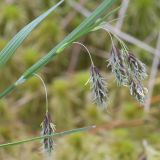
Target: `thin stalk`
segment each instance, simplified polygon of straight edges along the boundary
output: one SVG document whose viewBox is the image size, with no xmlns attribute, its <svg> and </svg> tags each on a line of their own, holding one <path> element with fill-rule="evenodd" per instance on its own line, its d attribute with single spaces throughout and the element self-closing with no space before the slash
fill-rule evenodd
<svg viewBox="0 0 160 160">
<path fill-rule="evenodd" d="M 33 74 L 38 78 L 38 80 L 39 78 L 42 83 L 44 87 L 46 100 L 46 112 L 47 114 L 49 110 L 48 99 L 48 95 L 47 88 L 44 81 L 40 75 L 36 74 Z"/>
<path fill-rule="evenodd" d="M 111 11 L 108 14 L 103 17 L 97 20 L 96 23 L 93 25 L 94 30 L 93 31 L 97 30 L 97 29 L 99 29 L 99 26 L 101 26 L 101 24 L 105 23 L 106 19 L 112 15 L 120 9 L 120 7 L 118 7 L 114 9 Z M 108 23 L 111 21 L 108 21 Z M 97 27 L 98 26 L 98 27 Z"/>
<path fill-rule="evenodd" d="M 93 128 L 95 128 L 95 126 L 90 126 L 86 127 L 80 128 L 75 129 L 62 132 L 52 134 L 48 135 L 35 137 L 24 140 L 22 140 L 14 142 L 2 144 L 0 144 L 0 148 L 4 147 L 8 147 L 21 144 L 30 142 L 46 138 L 56 136 L 63 136 L 75 133 L 83 132 L 89 130 Z"/>
<path fill-rule="evenodd" d="M 111 23 L 125 18 L 126 16 L 127 18 L 126 14 L 125 16 L 113 19 L 109 21 L 107 21 L 107 23 Z"/>
<path fill-rule="evenodd" d="M 90 52 L 86 46 L 79 42 L 74 42 L 72 43 L 77 44 L 83 46 L 87 52 L 89 56 L 91 63 L 92 66 L 94 66 L 94 63 Z"/>
<path fill-rule="evenodd" d="M 20 84 L 28 79 L 34 75 L 34 73 L 38 72 L 38 70 L 39 70 L 52 60 L 55 56 L 61 53 L 65 48 L 69 46 L 75 41 L 82 36 L 82 32 L 85 34 L 86 34 L 85 30 L 86 32 L 86 29 L 88 34 L 88 28 L 92 28 L 90 27 L 93 26 L 98 18 L 100 18 L 105 11 L 115 2 L 118 0 L 104 0 L 98 8 L 87 18 L 74 30 L 63 40 L 54 48 L 46 55 L 43 57 L 36 63 L 32 66 L 25 72 L 24 73 L 15 83 L 16 85 Z M 1 98 L 11 92 L 15 87 L 11 89 L 6 91 L 6 90 L 0 94 L 0 98 Z"/>
<path fill-rule="evenodd" d="M 114 34 L 112 34 L 119 42 L 121 46 L 125 51 L 126 54 L 128 54 L 128 50 L 126 45 L 125 44 L 119 37 Z M 101 27 L 100 29 L 102 29 L 106 31 L 109 35 L 112 35 L 110 33 L 112 32 L 108 31 L 108 29 L 102 26 Z M 112 38 L 111 39 L 113 42 Z M 112 36 L 110 36 L 110 37 L 111 37 Z"/>
</svg>

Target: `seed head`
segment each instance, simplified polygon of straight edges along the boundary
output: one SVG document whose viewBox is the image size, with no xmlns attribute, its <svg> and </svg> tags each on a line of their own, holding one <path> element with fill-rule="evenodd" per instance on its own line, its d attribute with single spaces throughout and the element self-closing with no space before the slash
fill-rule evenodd
<svg viewBox="0 0 160 160">
<path fill-rule="evenodd" d="M 43 121 L 41 125 L 42 129 L 42 133 L 41 131 L 42 136 L 49 135 L 53 134 L 55 131 L 55 126 L 52 122 L 51 124 L 51 120 L 48 112 L 47 112 Z M 54 142 L 52 137 L 46 137 L 48 138 L 44 138 L 43 141 L 43 147 L 45 152 L 50 155 L 54 148 Z"/>
<path fill-rule="evenodd" d="M 108 91 L 107 91 L 105 79 L 102 77 L 97 68 L 97 67 L 92 65 L 91 68 L 90 73 L 90 77 L 89 81 L 91 85 L 92 93 L 92 97 L 93 95 L 94 100 L 98 106 L 100 106 L 104 108 L 106 105 Z"/>
<path fill-rule="evenodd" d="M 144 87 L 138 79 L 134 79 L 130 80 L 130 94 L 136 98 L 137 100 L 138 101 L 142 104 L 144 104 L 146 97 L 147 92 L 148 92 L 147 88 Z"/>
<path fill-rule="evenodd" d="M 128 83 L 128 76 L 126 67 L 124 59 L 125 59 L 125 55 L 123 55 L 119 49 L 114 46 L 112 48 L 110 57 L 109 62 L 109 66 L 111 66 L 113 74 L 114 74 L 119 85 L 124 85 L 125 87 Z"/>
<path fill-rule="evenodd" d="M 128 63 L 130 67 L 131 70 L 136 77 L 140 80 L 144 80 L 147 76 L 145 65 L 146 64 L 144 64 L 133 55 L 134 54 L 129 53 L 128 56 Z"/>
</svg>

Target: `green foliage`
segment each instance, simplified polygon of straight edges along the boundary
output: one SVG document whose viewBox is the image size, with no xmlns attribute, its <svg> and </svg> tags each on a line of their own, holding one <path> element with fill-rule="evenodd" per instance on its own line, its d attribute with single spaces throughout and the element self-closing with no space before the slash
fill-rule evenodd
<svg viewBox="0 0 160 160">
<path fill-rule="evenodd" d="M 93 57 L 100 68 L 104 70 L 104 76 L 109 82 L 108 87 L 112 91 L 110 95 L 110 103 L 108 111 L 99 111 L 91 100 L 89 92 L 89 86 L 85 84 L 89 77 L 88 71 L 83 71 L 90 62 L 86 57 L 85 53 L 81 50 L 80 55 L 77 59 L 81 59 L 75 67 L 75 73 L 69 76 L 65 75 L 67 69 L 69 65 L 73 51 L 72 47 L 63 51 L 63 54 L 56 57 L 53 62 L 46 66 L 42 72 L 48 89 L 51 114 L 54 123 L 56 124 L 57 132 L 73 128 L 95 124 L 97 125 L 97 131 L 72 135 L 56 138 L 56 159 L 73 160 L 80 160 L 84 159 L 89 160 L 117 160 L 121 159 L 126 160 L 130 159 L 137 160 L 142 153 L 146 153 L 142 143 L 145 138 L 148 142 L 150 148 L 159 152 L 160 145 L 159 130 L 160 125 L 159 106 L 159 70 L 157 77 L 154 92 L 155 99 L 152 105 L 151 113 L 146 116 L 143 112 L 142 107 L 138 107 L 132 98 L 129 98 L 129 92 L 125 89 L 118 89 L 112 76 L 106 72 L 106 66 L 102 63 L 102 59 L 96 56 Z M 24 85 L 20 86 L 5 99 L 0 99 L 0 143 L 8 142 L 14 139 L 22 139 L 25 137 L 33 137 L 39 134 L 39 126 L 44 115 L 45 107 L 45 97 L 43 87 L 39 81 L 34 77 L 27 81 Z M 14 57 L 3 70 L 0 70 L 1 81 L 0 86 L 1 91 L 7 86 L 17 80 L 24 70 L 32 65 L 58 42 L 82 21 L 83 17 L 77 13 L 65 28 L 60 21 L 66 20 L 69 13 L 74 15 L 74 11 L 66 4 L 57 9 L 57 14 L 49 17 L 43 24 L 38 27 L 26 41 L 22 47 L 16 51 L 17 56 Z M 41 1 L 32 1 L 28 3 L 28 0 L 22 0 L 12 4 L 6 5 L 5 1 L 0 1 L 0 8 L 2 12 L 0 16 L 0 49 L 2 50 L 12 36 L 16 33 L 24 26 L 54 4 L 50 1 L 39 2 Z M 124 23 L 123 30 L 130 33 L 138 38 L 143 39 L 147 38 L 149 34 L 153 35 L 153 39 L 147 43 L 155 47 L 156 38 L 154 36 L 159 29 L 159 0 L 151 1 L 134 0 L 130 1 L 130 5 Z M 4 160 L 27 159 L 42 160 L 42 155 L 39 142 L 29 143 L 10 148 L 0 149 L 0 159 Z M 93 52 L 99 55 L 104 52 L 103 50 L 105 47 L 105 52 L 109 52 L 110 44 L 107 36 L 102 32 L 98 32 L 87 35 L 83 41 Z M 121 129 L 109 129 L 105 126 L 111 125 L 115 121 L 122 121 L 130 124 L 130 120 L 145 119 L 150 120 L 150 122 L 139 126 L 120 126 Z M 144 62 L 150 67 L 152 63 L 153 56 L 130 44 L 130 49 Z M 85 4 L 89 8 L 95 8 L 100 3 L 96 1 L 94 2 Z M 151 156 L 150 160 L 154 160 L 153 154 L 147 151 Z M 112 19 L 117 18 L 113 14 Z"/>
<path fill-rule="evenodd" d="M 45 18 L 54 10 L 65 0 L 63 0 L 61 1 L 44 13 L 37 18 L 26 26 L 17 34 L 13 37 L 7 45 L 0 53 L 0 66 L 4 65 L 10 58 L 14 53 L 16 50 L 21 44 L 33 29 Z M 17 11 L 12 5 L 10 9 L 9 7 L 7 14 L 9 15 L 5 15 L 9 18 L 13 18 L 9 16 L 11 15 L 15 18 L 17 18 L 16 16 L 21 14 L 19 13 L 18 15 L 16 11 Z"/>
</svg>

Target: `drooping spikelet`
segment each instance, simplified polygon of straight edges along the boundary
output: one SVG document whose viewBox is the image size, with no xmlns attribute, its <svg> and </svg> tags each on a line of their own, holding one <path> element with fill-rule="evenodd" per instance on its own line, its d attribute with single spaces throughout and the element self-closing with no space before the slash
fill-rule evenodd
<svg viewBox="0 0 160 160">
<path fill-rule="evenodd" d="M 147 76 L 145 64 L 144 64 L 133 55 L 134 54 L 129 53 L 128 56 L 128 63 L 131 70 L 137 79 L 138 78 L 140 80 L 144 80 Z"/>
<path fill-rule="evenodd" d="M 125 55 L 123 55 L 123 53 L 117 48 L 113 45 L 112 47 L 111 54 L 109 60 L 109 66 L 111 66 L 113 74 L 115 75 L 116 81 L 117 81 L 119 85 L 123 85 L 124 86 L 128 85 L 128 75 L 125 63 Z"/>
<path fill-rule="evenodd" d="M 130 80 L 130 86 L 129 84 L 130 90 L 130 94 L 136 98 L 137 100 L 138 101 L 142 104 L 144 104 L 146 97 L 147 92 L 148 92 L 147 88 L 144 87 L 138 79 L 134 78 Z"/>
<path fill-rule="evenodd" d="M 107 101 L 107 96 L 108 92 L 106 87 L 106 83 L 104 79 L 99 72 L 96 66 L 93 65 L 91 66 L 90 77 L 89 81 L 91 86 L 92 91 L 92 95 L 94 100 L 98 106 L 104 107 L 108 104 L 106 103 Z"/>
<path fill-rule="evenodd" d="M 53 134 L 55 131 L 55 126 L 52 122 L 51 124 L 51 120 L 48 112 L 47 112 L 43 121 L 41 124 L 42 130 L 41 134 L 43 135 L 41 136 L 49 135 Z M 49 155 L 50 155 L 54 148 L 54 142 L 52 137 L 47 137 L 43 139 L 43 147 L 45 152 Z"/>
</svg>

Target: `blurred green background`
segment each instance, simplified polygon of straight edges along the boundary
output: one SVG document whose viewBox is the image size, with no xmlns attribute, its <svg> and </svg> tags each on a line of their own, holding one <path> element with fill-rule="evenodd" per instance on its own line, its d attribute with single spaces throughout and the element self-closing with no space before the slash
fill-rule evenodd
<svg viewBox="0 0 160 160">
<path fill-rule="evenodd" d="M 111 47 L 110 39 L 104 31 L 100 31 L 91 33 L 79 40 L 88 47 L 98 68 L 102 71 L 103 76 L 107 79 L 109 92 L 109 107 L 103 111 L 99 109 L 92 103 L 89 86 L 84 86 L 89 77 L 90 62 L 84 50 L 75 44 L 69 48 L 65 49 L 62 54 L 58 56 L 41 70 L 39 74 L 43 77 L 48 88 L 49 100 L 49 104 L 52 120 L 56 126 L 57 132 L 95 124 L 97 128 L 89 132 L 55 138 L 56 145 L 53 157 L 58 160 L 145 160 L 153 160 L 160 152 L 160 115 L 160 71 L 158 70 L 154 86 L 150 112 L 148 114 L 144 113 L 143 108 L 130 96 L 129 92 L 126 88 L 118 87 L 111 72 L 106 63 Z M 57 9 L 34 30 L 12 58 L 3 69 L 0 69 L 0 91 L 3 91 L 6 87 L 12 83 L 28 68 L 51 49 L 84 20 L 84 16 L 77 12 L 75 8 L 66 2 Z M 0 143 L 8 142 L 34 136 L 39 135 L 40 131 L 40 125 L 43 119 L 45 112 L 45 96 L 44 89 L 40 81 L 35 76 L 0 101 Z M 28 23 L 59 1 L 43 0 L 0 0 L 0 48 L 1 50 L 15 34 Z M 130 0 L 130 1 L 122 27 L 122 31 L 132 35 L 155 48 L 157 43 L 158 31 L 160 31 L 160 0 Z M 43 160 L 42 148 L 40 142 L 31 143 L 0 149 L 0 160 Z M 132 44 L 126 42 L 127 45 L 134 54 L 146 64 L 149 75 L 154 55 Z M 89 10 L 95 9 L 102 0 L 78 0 L 77 3 L 82 5 Z M 118 13 L 115 13 L 109 20 L 117 19 Z M 114 8 L 120 5 L 122 1 L 118 1 L 113 7 Z M 148 79 L 144 82 L 147 87 Z M 159 156 L 154 160 L 160 160 Z M 116 21 L 111 24 L 114 26 Z"/>
</svg>

